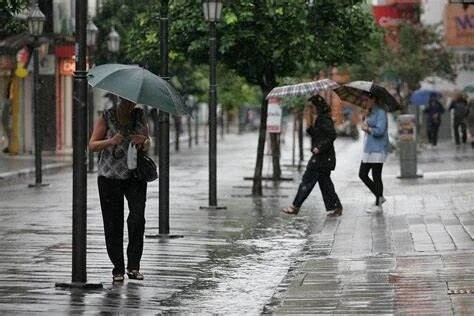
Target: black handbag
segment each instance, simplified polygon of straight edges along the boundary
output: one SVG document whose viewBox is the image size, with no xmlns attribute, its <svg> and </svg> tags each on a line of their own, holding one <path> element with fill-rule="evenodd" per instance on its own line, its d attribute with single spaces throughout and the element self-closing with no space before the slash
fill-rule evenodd
<svg viewBox="0 0 474 316">
<path fill-rule="evenodd" d="M 154 161 L 142 150 L 137 150 L 137 168 L 133 170 L 133 175 L 136 179 L 145 181 L 150 182 L 156 180 L 158 177 L 157 167 Z"/>
</svg>

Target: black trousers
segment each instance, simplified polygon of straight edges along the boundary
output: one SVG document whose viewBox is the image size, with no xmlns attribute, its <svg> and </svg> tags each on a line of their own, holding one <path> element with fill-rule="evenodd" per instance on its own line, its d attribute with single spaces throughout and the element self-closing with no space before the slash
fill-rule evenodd
<svg viewBox="0 0 474 316">
<path fill-rule="evenodd" d="M 455 120 L 454 125 L 454 131 L 455 141 L 458 146 L 460 144 L 460 140 L 459 129 L 461 129 L 462 138 L 462 142 L 465 143 L 466 143 L 467 139 L 467 130 L 466 123 L 464 122 L 456 122 Z"/>
<path fill-rule="evenodd" d="M 98 182 L 100 201 L 102 212 L 106 245 L 108 255 L 114 267 L 112 271 L 113 275 L 122 274 L 125 272 L 123 245 L 124 217 L 124 196 L 128 202 L 129 214 L 127 219 L 128 235 L 127 259 L 128 259 L 127 269 L 139 269 L 143 249 L 143 245 L 145 225 L 145 209 L 147 182 L 134 179 L 110 179 L 99 175 Z"/>
<path fill-rule="evenodd" d="M 383 163 L 367 163 L 361 162 L 359 172 L 359 177 L 375 196 L 376 200 L 375 204 L 379 206 L 379 198 L 383 196 L 383 190 L 382 173 Z M 370 179 L 368 175 L 371 169 L 372 171 L 372 179 Z"/>
<path fill-rule="evenodd" d="M 338 196 L 335 191 L 333 183 L 330 177 L 331 170 L 319 169 L 316 163 L 316 159 L 311 158 L 308 163 L 304 175 L 303 173 L 302 181 L 299 187 L 293 203 L 293 206 L 300 207 L 309 195 L 317 182 L 319 183 L 319 187 L 322 195 L 326 210 L 327 211 L 331 211 L 338 208 L 342 208 L 342 206 Z"/>
<path fill-rule="evenodd" d="M 428 125 L 427 132 L 428 139 L 430 144 L 436 146 L 437 144 L 438 137 L 439 125 L 431 124 L 432 125 Z"/>
</svg>

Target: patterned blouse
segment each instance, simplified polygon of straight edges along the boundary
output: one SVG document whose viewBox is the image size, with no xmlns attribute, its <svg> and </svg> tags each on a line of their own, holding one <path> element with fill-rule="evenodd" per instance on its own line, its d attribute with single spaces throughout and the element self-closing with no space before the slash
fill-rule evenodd
<svg viewBox="0 0 474 316">
<path fill-rule="evenodd" d="M 131 176 L 131 172 L 127 166 L 127 155 L 128 149 L 131 139 L 129 136 L 132 134 L 143 134 L 145 128 L 144 123 L 144 113 L 142 109 L 138 108 L 134 108 L 131 113 L 131 119 L 128 125 L 124 126 L 121 126 L 117 118 L 116 112 L 117 106 L 113 106 L 113 107 L 104 111 L 103 116 L 107 126 L 106 139 L 109 139 L 119 132 L 124 136 L 123 141 L 114 146 L 105 148 L 99 152 L 98 171 L 98 175 L 101 176 L 112 179 L 126 179 Z"/>
</svg>

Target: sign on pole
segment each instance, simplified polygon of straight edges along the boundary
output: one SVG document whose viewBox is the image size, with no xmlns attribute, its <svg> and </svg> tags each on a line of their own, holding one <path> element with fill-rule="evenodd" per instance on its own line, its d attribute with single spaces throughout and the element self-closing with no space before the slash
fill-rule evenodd
<svg viewBox="0 0 474 316">
<path fill-rule="evenodd" d="M 282 111 L 281 107 L 279 103 L 280 99 L 276 98 L 271 98 L 268 102 L 267 126 L 267 132 L 272 133 L 280 133 L 281 131 L 282 115 Z"/>
</svg>

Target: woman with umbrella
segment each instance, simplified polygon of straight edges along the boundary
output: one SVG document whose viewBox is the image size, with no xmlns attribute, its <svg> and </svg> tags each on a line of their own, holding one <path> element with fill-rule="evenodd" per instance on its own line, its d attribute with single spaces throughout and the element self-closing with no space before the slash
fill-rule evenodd
<svg viewBox="0 0 474 316">
<path fill-rule="evenodd" d="M 366 116 L 360 128 L 365 132 L 363 152 L 359 172 L 359 177 L 375 196 L 375 205 L 368 210 L 368 212 L 383 212 L 382 205 L 385 201 L 383 194 L 382 169 L 387 156 L 389 148 L 388 127 L 388 123 L 387 114 L 385 110 L 375 104 L 375 97 L 372 93 L 368 92 L 360 96 L 365 105 L 367 111 Z M 367 175 L 372 171 L 372 179 Z"/>
<path fill-rule="evenodd" d="M 331 171 L 335 169 L 336 161 L 335 152 L 333 143 L 336 138 L 336 133 L 331 116 L 331 108 L 320 95 L 316 95 L 309 98 L 311 109 L 315 115 L 310 115 L 311 119 L 307 119 L 307 131 L 311 138 L 311 148 L 312 156 L 308 163 L 300 185 L 292 205 L 287 207 L 282 210 L 285 214 L 298 215 L 301 206 L 311 192 L 318 181 L 325 206 L 327 212 L 331 212 L 327 216 L 341 216 L 343 208 L 340 201 L 335 191 L 333 183 L 330 177 Z"/>
<path fill-rule="evenodd" d="M 132 177 L 132 171 L 128 169 L 127 160 L 127 154 L 130 143 L 136 145 L 144 150 L 148 149 L 150 145 L 148 129 L 143 110 L 135 107 L 136 103 L 122 98 L 120 103 L 106 110 L 96 123 L 89 144 L 89 149 L 93 151 L 99 151 L 98 174 L 98 184 L 103 220 L 107 252 L 114 267 L 112 273 L 114 282 L 123 282 L 125 271 L 123 248 L 124 210 L 124 197 L 128 200 L 129 213 L 127 221 L 129 240 L 127 251 L 128 262 L 127 267 L 127 274 L 130 279 L 143 280 L 143 275 L 139 272 L 143 246 L 145 223 L 145 207 L 147 182 Z"/>
</svg>

